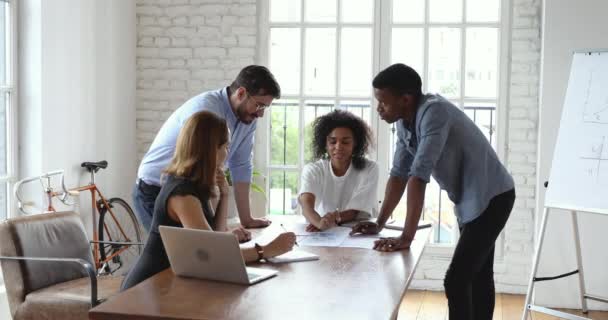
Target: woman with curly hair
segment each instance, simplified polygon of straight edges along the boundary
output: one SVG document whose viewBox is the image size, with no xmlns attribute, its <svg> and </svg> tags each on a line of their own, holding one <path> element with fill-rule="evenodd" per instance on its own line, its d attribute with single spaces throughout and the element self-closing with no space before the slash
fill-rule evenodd
<svg viewBox="0 0 608 320">
<path fill-rule="evenodd" d="M 305 166 L 302 175 L 302 185 L 298 198 L 303 214 L 309 223 L 306 231 L 318 231 L 325 230 L 340 224 L 358 219 L 366 219 L 377 213 L 377 198 L 378 168 L 375 162 L 365 158 L 371 143 L 371 131 L 369 127 L 362 119 L 347 111 L 335 110 L 316 119 L 313 124 L 313 162 Z"/>
</svg>

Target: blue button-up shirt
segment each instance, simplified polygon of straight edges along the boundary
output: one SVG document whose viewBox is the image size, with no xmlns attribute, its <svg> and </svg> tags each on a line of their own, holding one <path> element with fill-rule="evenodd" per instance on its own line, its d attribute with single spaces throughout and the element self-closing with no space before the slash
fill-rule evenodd
<svg viewBox="0 0 608 320">
<path fill-rule="evenodd" d="M 195 113 L 201 111 L 210 111 L 225 119 L 231 134 L 229 151 L 226 161 L 226 165 L 230 170 L 233 181 L 240 182 L 250 182 L 253 168 L 252 161 L 252 151 L 257 120 L 254 120 L 250 125 L 240 122 L 232 109 L 226 88 L 217 90 L 203 93 L 190 99 L 172 113 L 163 125 L 141 162 L 138 172 L 138 178 L 149 184 L 160 186 L 160 179 L 162 172 L 169 164 L 175 151 L 177 138 L 182 127 L 188 118 Z"/>
<path fill-rule="evenodd" d="M 446 192 L 455 205 L 455 214 L 460 225 L 465 224 L 479 217 L 486 208 L 493 197 L 514 188 L 513 179 L 502 164 L 487 139 L 473 121 L 461 110 L 439 95 L 426 94 L 422 96 L 418 105 L 413 125 L 401 119 L 396 124 L 398 137 L 393 164 L 390 175 L 407 179 L 412 176 L 418 177 L 428 183 L 431 175 Z"/>
</svg>

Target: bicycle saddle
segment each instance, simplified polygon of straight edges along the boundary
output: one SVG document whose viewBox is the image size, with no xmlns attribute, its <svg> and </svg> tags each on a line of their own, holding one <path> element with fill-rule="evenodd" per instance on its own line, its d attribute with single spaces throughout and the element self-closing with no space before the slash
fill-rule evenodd
<svg viewBox="0 0 608 320">
<path fill-rule="evenodd" d="M 107 168 L 108 164 L 108 162 L 104 160 L 103 161 L 95 162 L 83 162 L 80 166 L 86 168 L 89 172 L 91 171 L 95 171 L 96 173 L 99 169 L 103 169 Z"/>
</svg>

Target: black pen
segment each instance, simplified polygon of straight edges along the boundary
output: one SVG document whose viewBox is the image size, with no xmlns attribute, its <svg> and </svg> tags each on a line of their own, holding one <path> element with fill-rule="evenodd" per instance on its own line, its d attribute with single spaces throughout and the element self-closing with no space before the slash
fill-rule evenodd
<svg viewBox="0 0 608 320">
<path fill-rule="evenodd" d="M 289 232 L 287 230 L 282 223 L 280 225 L 283 229 L 285 232 Z M 295 242 L 295 245 L 299 247 L 299 244 L 297 243 L 297 239 Z"/>
</svg>

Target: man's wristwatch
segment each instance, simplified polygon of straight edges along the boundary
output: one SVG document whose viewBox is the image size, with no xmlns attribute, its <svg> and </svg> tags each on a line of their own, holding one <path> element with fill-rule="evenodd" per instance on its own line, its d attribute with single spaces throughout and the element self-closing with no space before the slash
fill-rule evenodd
<svg viewBox="0 0 608 320">
<path fill-rule="evenodd" d="M 258 255 L 258 257 L 257 261 L 260 261 L 265 260 L 263 247 L 257 243 L 254 244 L 255 248 L 255 249 Z"/>
</svg>

